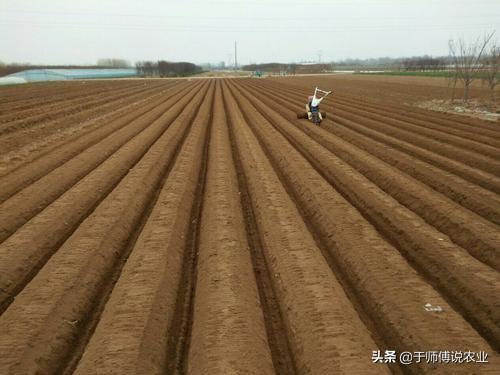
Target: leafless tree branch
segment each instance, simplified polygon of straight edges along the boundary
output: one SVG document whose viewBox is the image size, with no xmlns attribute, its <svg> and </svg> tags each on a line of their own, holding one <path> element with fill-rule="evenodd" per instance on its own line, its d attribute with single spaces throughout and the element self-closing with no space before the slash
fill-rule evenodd
<svg viewBox="0 0 500 375">
<path fill-rule="evenodd" d="M 481 59 L 495 32 L 486 35 L 482 38 L 478 38 L 470 43 L 466 42 L 463 38 L 459 38 L 458 41 L 451 39 L 449 42 L 449 50 L 454 70 L 454 84 L 456 84 L 456 80 L 462 81 L 464 86 L 464 102 L 467 103 L 469 98 L 469 91 L 471 83 L 478 77 L 482 68 Z"/>
</svg>

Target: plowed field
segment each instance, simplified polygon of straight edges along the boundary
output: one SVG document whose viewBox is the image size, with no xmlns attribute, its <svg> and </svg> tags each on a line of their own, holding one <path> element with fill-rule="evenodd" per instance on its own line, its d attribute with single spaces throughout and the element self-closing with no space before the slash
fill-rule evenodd
<svg viewBox="0 0 500 375">
<path fill-rule="evenodd" d="M 319 127 L 297 117 L 309 92 L 302 80 L 244 79 L 142 80 L 34 85 L 0 89 L 0 374 L 234 374 L 260 374 L 500 373 L 500 126 L 493 123 L 429 112 L 393 103 L 382 105 L 375 100 L 338 91 L 321 104 L 328 117 Z M 399 363 L 402 351 L 413 353 L 412 364 Z M 421 352 L 436 352 L 441 363 L 424 356 Z M 373 351 L 381 350 L 382 360 L 374 364 Z M 478 363 L 480 352 L 487 353 L 486 363 Z M 454 352 L 448 364 L 442 352 Z M 397 351 L 393 364 L 386 351 Z"/>
</svg>

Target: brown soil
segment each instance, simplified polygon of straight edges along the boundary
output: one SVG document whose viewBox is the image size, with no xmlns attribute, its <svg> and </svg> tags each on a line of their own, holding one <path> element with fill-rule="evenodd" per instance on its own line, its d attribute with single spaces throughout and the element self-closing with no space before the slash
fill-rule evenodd
<svg viewBox="0 0 500 375">
<path fill-rule="evenodd" d="M 500 373 L 500 128 L 494 123 L 478 119 L 433 112 L 403 104 L 425 100 L 448 89 L 437 81 L 396 77 L 331 77 L 259 79 L 134 80 L 57 83 L 1 88 L 0 109 L 0 374 L 66 373 L 205 374 L 245 373 L 256 374 Z M 405 351 L 487 351 L 489 364 L 373 364 L 372 350 Z M 332 88 L 335 93 L 321 104 L 328 116 L 319 127 L 297 117 L 312 86 Z M 426 311 L 427 303 L 442 307 L 442 312 Z M 472 94 L 482 95 L 480 86 Z"/>
<path fill-rule="evenodd" d="M 362 96 L 374 102 L 383 103 L 384 107 L 389 103 L 412 106 L 409 108 L 423 108 L 441 113 L 450 114 L 459 118 L 470 117 L 497 123 L 497 129 L 499 119 L 497 115 L 500 105 L 500 87 L 496 87 L 496 100 L 491 102 L 491 91 L 478 80 L 472 83 L 469 94 L 471 99 L 466 106 L 463 102 L 463 87 L 459 81 L 455 89 L 454 102 L 450 103 L 453 96 L 453 91 L 446 78 L 429 77 L 394 76 L 372 75 L 338 74 L 312 77 L 294 77 L 286 81 L 310 90 L 318 85 L 345 95 L 353 95 L 355 100 Z M 281 83 L 283 78 L 272 78 Z"/>
</svg>

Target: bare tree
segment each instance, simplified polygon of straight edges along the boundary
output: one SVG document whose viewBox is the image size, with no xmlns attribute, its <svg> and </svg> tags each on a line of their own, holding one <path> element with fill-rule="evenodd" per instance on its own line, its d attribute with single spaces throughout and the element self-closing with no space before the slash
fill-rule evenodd
<svg viewBox="0 0 500 375">
<path fill-rule="evenodd" d="M 144 72 L 147 77 L 152 77 L 154 76 L 156 71 L 157 71 L 157 67 L 155 67 L 155 63 L 149 61 L 145 61 L 143 64 L 143 66 Z"/>
<path fill-rule="evenodd" d="M 452 39 L 449 42 L 449 49 L 451 58 L 453 62 L 454 73 L 456 80 L 462 81 L 464 86 L 464 102 L 467 103 L 469 96 L 469 89 L 471 84 L 477 77 L 481 69 L 481 59 L 485 50 L 493 36 L 495 32 L 493 32 L 488 35 L 484 35 L 483 39 L 479 38 L 472 42 L 468 43 L 461 37 L 457 42 Z"/>
<path fill-rule="evenodd" d="M 457 70 L 455 69 L 452 70 L 454 71 L 451 71 L 447 78 L 448 83 L 448 87 L 451 87 L 451 100 L 450 98 L 451 103 L 454 103 L 456 94 L 456 86 L 458 81 L 458 77 Z"/>
<path fill-rule="evenodd" d="M 483 67 L 484 69 L 482 78 L 483 82 L 487 84 L 490 90 L 491 94 L 491 102 L 494 103 L 495 101 L 495 90 L 496 86 L 499 82 L 500 78 L 500 48 L 495 41 L 491 45 L 488 51 L 485 55 L 483 59 Z"/>
</svg>

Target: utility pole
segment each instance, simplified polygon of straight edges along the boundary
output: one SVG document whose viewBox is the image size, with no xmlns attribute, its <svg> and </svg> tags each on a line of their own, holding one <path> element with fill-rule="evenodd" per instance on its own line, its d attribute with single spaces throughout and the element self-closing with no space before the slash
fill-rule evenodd
<svg viewBox="0 0 500 375">
<path fill-rule="evenodd" d="M 234 62 L 235 60 L 234 68 L 236 72 L 238 66 L 237 59 L 237 43 L 235 40 L 235 45 L 234 49 L 235 47 L 234 51 L 235 55 L 234 60 L 235 58 Z"/>
</svg>

